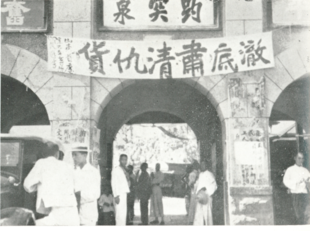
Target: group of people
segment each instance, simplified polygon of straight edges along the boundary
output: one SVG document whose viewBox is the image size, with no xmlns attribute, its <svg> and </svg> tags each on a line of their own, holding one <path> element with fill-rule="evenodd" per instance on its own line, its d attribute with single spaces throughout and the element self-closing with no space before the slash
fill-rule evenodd
<svg viewBox="0 0 310 231">
<path fill-rule="evenodd" d="M 108 220 L 114 219 L 117 226 L 133 225 L 134 211 L 134 205 L 136 198 L 140 200 L 141 225 L 148 225 L 149 200 L 151 199 L 151 215 L 155 219 L 149 223 L 164 225 L 164 217 L 161 185 L 164 179 L 164 175 L 160 170 L 160 164 L 156 164 L 156 172 L 148 174 L 148 163 L 142 163 L 140 170 L 135 176 L 132 165 L 127 166 L 128 157 L 124 154 L 120 155 L 119 165 L 112 169 L 111 187 L 105 187 L 100 190 L 101 180 L 99 170 L 87 163 L 87 157 L 88 151 L 86 147 L 76 147 L 72 149 L 72 157 L 74 161 L 74 167 L 58 159 L 59 149 L 57 145 L 52 143 L 46 143 L 47 151 L 43 154 L 43 158 L 38 160 L 24 181 L 24 188 L 29 194 L 37 192 L 36 209 L 37 213 L 45 215 L 36 221 L 36 225 L 74 225 L 96 225 L 98 220 L 98 204 L 108 216 L 103 217 Z M 212 196 L 217 189 L 217 185 L 213 174 L 207 170 L 207 161 L 202 161 L 200 165 L 196 162 L 187 169 L 187 173 L 183 178 L 187 190 L 186 197 L 186 208 L 188 215 L 188 225 L 213 225 L 212 210 Z M 308 193 L 310 181 L 310 172 L 302 166 L 304 159 L 303 153 L 298 153 L 295 157 L 295 165 L 286 170 L 283 181 L 292 196 L 293 206 L 298 224 L 305 224 L 309 218 L 305 216 L 306 207 L 308 203 Z"/>
<path fill-rule="evenodd" d="M 201 163 L 195 162 L 187 168 L 186 174 L 182 179 L 185 184 L 186 190 L 185 202 L 189 225 L 196 225 L 200 226 L 205 225 L 213 225 L 212 208 L 212 197 L 214 193 L 217 189 L 217 185 L 214 176 L 211 172 L 207 170 L 207 163 L 204 159 Z"/>
<path fill-rule="evenodd" d="M 76 147 L 72 149 L 72 157 L 76 166 L 73 167 L 62 161 L 58 160 L 59 152 L 59 146 L 53 143 L 46 143 L 47 148 L 46 152 L 42 154 L 43 158 L 38 160 L 24 181 L 24 188 L 26 192 L 31 193 L 37 192 L 36 209 L 37 213 L 45 215 L 43 218 L 36 220 L 36 225 L 43 226 L 49 226 L 60 225 L 58 226 L 96 225 L 98 218 L 97 200 L 100 198 L 100 189 L 101 179 L 99 171 L 87 162 L 87 157 L 88 151 L 86 147 Z"/>
<path fill-rule="evenodd" d="M 150 175 L 147 171 L 148 167 L 148 163 L 141 163 L 140 170 L 135 177 L 132 165 L 127 166 L 128 156 L 122 153 L 119 160 L 120 164 L 113 169 L 112 172 L 111 184 L 115 208 L 115 217 L 116 225 L 122 226 L 126 225 L 132 225 L 134 216 L 134 203 L 136 198 L 140 200 L 141 221 L 140 225 L 148 225 L 149 211 L 149 201 L 151 198 L 151 215 L 155 219 L 149 224 L 157 224 L 164 225 L 164 219 L 161 184 L 164 179 L 164 175 L 160 170 L 160 164 L 156 164 L 156 172 Z"/>
</svg>

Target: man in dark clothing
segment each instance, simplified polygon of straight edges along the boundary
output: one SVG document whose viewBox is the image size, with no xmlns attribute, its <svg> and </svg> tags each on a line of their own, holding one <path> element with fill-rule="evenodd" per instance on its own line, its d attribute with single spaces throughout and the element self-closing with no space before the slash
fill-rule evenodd
<svg viewBox="0 0 310 231">
<path fill-rule="evenodd" d="M 134 213 L 135 194 L 136 180 L 135 176 L 133 172 L 133 167 L 134 166 L 130 165 L 126 167 L 130 178 L 130 193 L 127 194 L 127 225 L 133 225 Z"/>
<path fill-rule="evenodd" d="M 150 177 L 147 171 L 146 171 L 148 167 L 147 163 L 143 163 L 140 168 L 141 168 L 141 173 L 138 179 L 137 186 L 136 190 L 137 189 L 136 193 L 138 197 L 140 200 L 141 222 L 143 222 L 139 225 L 148 225 L 148 200 L 150 199 L 151 193 L 151 182 Z"/>
</svg>

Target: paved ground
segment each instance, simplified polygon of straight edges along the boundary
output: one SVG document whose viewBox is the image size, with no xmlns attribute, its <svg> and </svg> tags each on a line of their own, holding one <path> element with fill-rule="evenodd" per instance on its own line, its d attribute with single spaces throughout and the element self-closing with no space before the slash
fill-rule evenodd
<svg viewBox="0 0 310 231">
<path fill-rule="evenodd" d="M 165 225 L 187 225 L 187 219 L 185 205 L 185 199 L 183 198 L 178 198 L 164 197 L 163 200 L 164 211 L 165 217 Z M 134 225 L 139 225 L 137 224 L 141 223 L 140 218 L 140 205 L 139 201 L 135 201 L 135 214 Z M 149 221 L 151 221 L 155 218 L 149 217 Z M 149 203 L 149 210 L 150 208 L 150 201 Z"/>
</svg>

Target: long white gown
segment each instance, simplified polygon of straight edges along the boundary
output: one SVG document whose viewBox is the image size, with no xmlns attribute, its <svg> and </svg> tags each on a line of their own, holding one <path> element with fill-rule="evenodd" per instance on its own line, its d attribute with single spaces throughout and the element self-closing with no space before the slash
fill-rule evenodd
<svg viewBox="0 0 310 231">
<path fill-rule="evenodd" d="M 199 203 L 197 200 L 197 202 L 195 216 L 193 225 L 198 226 L 209 225 L 213 225 L 212 208 L 212 196 L 216 190 L 217 189 L 217 185 L 214 177 L 212 173 L 208 171 L 206 171 L 200 173 L 197 184 L 196 195 L 202 188 L 206 188 L 206 193 L 208 196 L 208 203 L 204 205 Z"/>
</svg>

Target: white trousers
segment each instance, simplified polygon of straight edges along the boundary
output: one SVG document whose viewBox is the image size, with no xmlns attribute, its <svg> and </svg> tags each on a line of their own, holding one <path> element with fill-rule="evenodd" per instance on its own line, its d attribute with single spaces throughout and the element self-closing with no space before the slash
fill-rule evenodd
<svg viewBox="0 0 310 231">
<path fill-rule="evenodd" d="M 98 220 L 98 214 L 97 201 L 94 201 L 92 202 L 81 204 L 80 209 L 80 224 L 84 226 L 95 226 Z"/>
<path fill-rule="evenodd" d="M 213 225 L 212 208 L 212 197 L 209 197 L 208 199 L 208 203 L 205 205 L 201 204 L 198 202 L 197 202 L 195 214 L 193 225 L 196 226 Z"/>
<path fill-rule="evenodd" d="M 126 226 L 127 208 L 127 193 L 126 193 L 119 195 L 120 200 L 119 204 L 116 204 L 114 200 L 115 211 L 115 214 L 116 226 Z"/>
<path fill-rule="evenodd" d="M 37 220 L 36 221 L 36 225 L 39 226 L 78 226 L 80 225 L 80 221 L 78 212 L 77 207 L 53 207 L 49 215 L 41 219 Z"/>
</svg>

